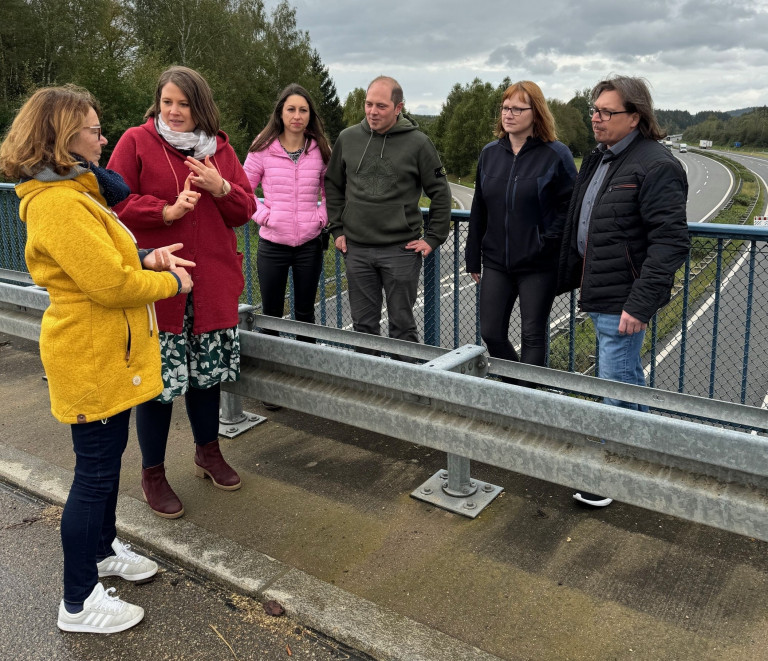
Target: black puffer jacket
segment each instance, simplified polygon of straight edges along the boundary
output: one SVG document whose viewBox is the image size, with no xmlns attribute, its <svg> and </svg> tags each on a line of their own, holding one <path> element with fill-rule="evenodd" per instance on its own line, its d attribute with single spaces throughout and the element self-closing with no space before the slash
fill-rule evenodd
<svg viewBox="0 0 768 661">
<path fill-rule="evenodd" d="M 619 314 L 624 311 L 646 324 L 658 309 L 669 301 L 675 273 L 684 261 L 690 247 L 686 217 L 687 179 L 682 166 L 662 144 L 639 136 L 612 161 L 595 201 L 589 226 L 585 256 L 583 261 L 577 250 L 578 222 L 584 196 L 594 173 L 602 158 L 602 152 L 596 148 L 584 159 L 569 208 L 561 252 L 558 290 L 562 292 L 581 287 L 580 306 L 583 311 Z"/>
<path fill-rule="evenodd" d="M 531 271 L 556 270 L 561 238 L 573 185 L 577 174 L 572 155 L 562 142 L 546 142 L 530 136 L 516 155 L 512 151 L 509 140 L 506 136 L 485 146 L 478 160 L 476 183 L 469 223 L 469 232 L 466 247 L 466 267 L 468 273 L 480 273 L 482 266 L 509 273 Z"/>
</svg>

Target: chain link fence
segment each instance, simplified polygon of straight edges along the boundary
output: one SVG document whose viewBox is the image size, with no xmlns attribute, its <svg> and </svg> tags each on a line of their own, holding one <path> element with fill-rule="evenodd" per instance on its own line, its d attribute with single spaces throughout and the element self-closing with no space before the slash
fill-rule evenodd
<svg viewBox="0 0 768 661">
<path fill-rule="evenodd" d="M 671 300 L 650 323 L 643 348 L 648 386 L 753 406 L 763 406 L 768 388 L 768 304 L 762 292 L 768 288 L 768 228 L 691 224 L 692 249 L 684 267 L 680 270 Z M 481 344 L 478 310 L 479 289 L 464 270 L 464 247 L 467 234 L 467 211 L 454 211 L 452 232 L 444 245 L 425 259 L 415 311 L 420 334 L 425 343 L 451 348 L 467 344 Z M 556 369 L 593 374 L 600 358 L 591 321 L 577 309 L 577 292 L 557 297 L 551 314 L 547 365 Z M 352 329 L 343 257 L 330 244 L 318 290 L 316 323 L 343 329 Z M 18 202 L 11 186 L 0 184 L 0 269 L 26 272 L 23 255 L 25 228 L 16 215 Z M 240 301 L 258 307 L 261 299 L 256 272 L 257 228 L 251 223 L 236 231 L 243 254 L 246 285 Z M 520 341 L 520 323 L 517 306 L 510 322 L 510 339 L 517 348 Z M 290 281 L 284 314 L 293 317 Z M 382 319 L 382 335 L 387 335 L 386 309 Z"/>
</svg>

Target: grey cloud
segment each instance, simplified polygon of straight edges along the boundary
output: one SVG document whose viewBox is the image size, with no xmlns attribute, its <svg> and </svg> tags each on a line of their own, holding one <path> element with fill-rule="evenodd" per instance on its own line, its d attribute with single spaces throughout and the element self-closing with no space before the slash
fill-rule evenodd
<svg viewBox="0 0 768 661">
<path fill-rule="evenodd" d="M 523 56 L 523 52 L 517 47 L 509 44 L 493 50 L 488 57 L 486 62 L 491 65 L 498 64 L 502 64 L 514 66 L 518 66 Z"/>
<path fill-rule="evenodd" d="M 665 107 L 699 109 L 703 99 L 710 107 L 727 108 L 732 99 L 751 94 L 768 98 L 768 4 L 765 0 L 658 0 L 619 2 L 607 0 L 549 0 L 545 3 L 502 3 L 497 0 L 475 0 L 469 5 L 458 0 L 410 0 L 391 8 L 355 0 L 289 0 L 296 8 L 298 27 L 307 31 L 334 78 L 341 97 L 380 73 L 396 75 L 410 96 L 409 107 L 431 107 L 435 113 L 454 84 L 465 84 L 477 77 L 496 86 L 506 74 L 513 78 L 532 78 L 541 84 L 547 95 L 558 94 L 566 101 L 575 89 L 587 88 L 611 72 L 643 75 L 659 87 Z M 279 0 L 264 0 L 269 11 Z"/>
</svg>

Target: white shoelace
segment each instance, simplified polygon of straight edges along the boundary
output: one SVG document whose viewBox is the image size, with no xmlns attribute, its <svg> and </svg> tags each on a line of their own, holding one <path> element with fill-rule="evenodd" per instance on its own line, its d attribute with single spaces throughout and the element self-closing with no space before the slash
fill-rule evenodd
<svg viewBox="0 0 768 661">
<path fill-rule="evenodd" d="M 139 560 L 140 556 L 136 553 L 130 550 L 131 545 L 126 543 L 124 545 L 121 541 L 120 546 L 120 551 L 116 555 L 117 558 L 124 559 L 135 562 Z"/>
<path fill-rule="evenodd" d="M 116 596 L 111 595 L 117 590 L 113 586 L 104 591 L 101 601 L 93 606 L 96 609 L 104 611 L 118 612 L 122 611 L 125 606 L 125 602 L 120 599 Z"/>
</svg>

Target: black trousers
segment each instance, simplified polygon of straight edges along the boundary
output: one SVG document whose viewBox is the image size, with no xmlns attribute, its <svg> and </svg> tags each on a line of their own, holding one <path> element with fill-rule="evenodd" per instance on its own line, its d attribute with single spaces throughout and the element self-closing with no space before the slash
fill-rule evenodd
<svg viewBox="0 0 768 661">
<path fill-rule="evenodd" d="M 280 317 L 284 316 L 285 300 L 289 269 L 293 270 L 294 300 L 295 320 L 315 324 L 314 308 L 319 279 L 323 264 L 322 240 L 318 237 L 296 247 L 275 243 L 260 237 L 257 256 L 257 269 L 262 301 L 263 313 L 269 316 Z"/>
</svg>

